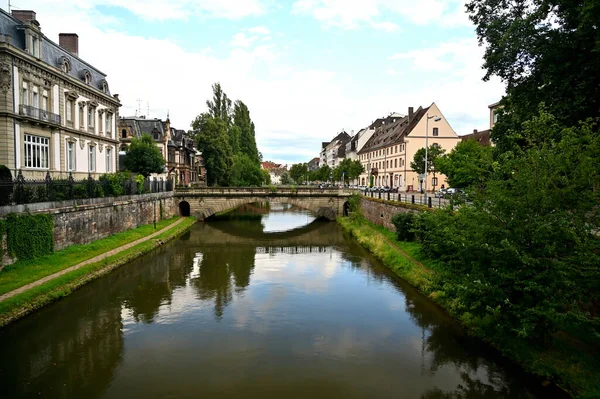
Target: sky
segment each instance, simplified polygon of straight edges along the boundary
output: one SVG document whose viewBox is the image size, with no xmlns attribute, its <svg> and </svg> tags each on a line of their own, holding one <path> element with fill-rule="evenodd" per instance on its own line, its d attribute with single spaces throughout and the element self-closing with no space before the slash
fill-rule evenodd
<svg viewBox="0 0 600 399">
<path fill-rule="evenodd" d="M 206 100 L 212 97 L 212 83 L 219 82 L 230 98 L 242 100 L 249 108 L 256 127 L 257 144 L 265 159 L 288 164 L 307 161 L 319 155 L 321 142 L 330 140 L 342 130 L 353 133 L 391 112 L 408 113 L 408 107 L 428 106 L 434 101 L 459 135 L 489 128 L 488 105 L 498 101 L 504 92 L 504 86 L 498 79 L 483 82 L 483 48 L 478 46 L 474 28 L 465 12 L 462 0 L 113 0 L 11 0 L 12 8 L 35 10 L 43 33 L 57 43 L 59 33 L 78 33 L 80 57 L 106 74 L 111 92 L 119 94 L 122 104 L 120 116 L 144 115 L 164 120 L 169 112 L 172 127 L 188 130 L 194 117 L 206 110 Z M 0 0 L 3 9 L 8 10 L 8 0 Z"/>
</svg>

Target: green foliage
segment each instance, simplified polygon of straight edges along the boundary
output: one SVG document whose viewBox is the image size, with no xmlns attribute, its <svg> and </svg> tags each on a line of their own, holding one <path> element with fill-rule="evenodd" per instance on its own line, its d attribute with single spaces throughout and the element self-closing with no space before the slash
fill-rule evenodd
<svg viewBox="0 0 600 399">
<path fill-rule="evenodd" d="M 273 194 L 277 192 L 277 187 L 273 185 L 270 185 L 268 186 L 270 193 L 274 193 Z"/>
<path fill-rule="evenodd" d="M 437 158 L 434 162 L 436 170 L 444 174 L 447 178 L 448 184 L 452 187 L 460 187 L 465 188 L 469 187 L 482 188 L 492 172 L 493 165 L 492 152 L 492 148 L 481 146 L 476 140 L 468 140 L 459 142 L 450 153 Z"/>
<path fill-rule="evenodd" d="M 348 201 L 349 205 L 349 211 L 357 214 L 360 212 L 360 208 L 362 197 L 362 196 L 358 194 L 354 194 L 349 197 Z"/>
<path fill-rule="evenodd" d="M 349 181 L 358 178 L 364 170 L 362 163 L 358 160 L 353 161 L 345 157 L 340 163 L 333 171 L 333 175 L 335 180 L 344 180 L 344 183 L 349 183 Z"/>
<path fill-rule="evenodd" d="M 427 154 L 427 174 L 433 171 L 436 160 L 444 154 L 445 150 L 438 146 L 431 145 L 428 149 Z M 413 159 L 410 164 L 411 169 L 416 172 L 420 174 L 425 174 L 425 148 L 421 148 L 416 151 Z"/>
<path fill-rule="evenodd" d="M 263 169 L 261 169 L 262 177 L 262 184 L 269 185 L 271 184 L 271 179 L 270 174 L 267 170 Z"/>
<path fill-rule="evenodd" d="M 130 180 L 130 172 L 117 172 L 119 173 L 107 174 L 100 176 L 99 181 L 101 186 L 103 187 L 104 195 L 110 197 L 114 197 L 118 196 L 125 195 L 125 182 Z"/>
<path fill-rule="evenodd" d="M 331 168 L 327 165 L 325 165 L 314 171 L 310 180 L 315 181 L 319 181 L 323 182 L 325 181 L 329 181 L 333 172 Z"/>
<path fill-rule="evenodd" d="M 298 163 L 300 164 L 295 164 L 291 167 L 289 172 L 292 179 L 298 182 L 306 181 L 308 177 L 309 173 L 308 168 L 308 164 L 306 163 Z"/>
<path fill-rule="evenodd" d="M 573 126 L 588 118 L 598 118 L 600 114 L 600 97 L 598 89 L 600 85 L 600 31 L 596 22 L 600 20 L 600 7 L 597 1 L 554 0 L 528 3 L 491 0 L 472 0 L 466 5 L 471 19 L 475 24 L 479 42 L 485 48 L 484 67 L 487 71 L 485 79 L 498 75 L 506 84 L 506 96 L 501 102 L 503 110 L 492 132 L 492 137 L 500 154 L 517 146 L 528 145 L 523 133 L 523 123 L 536 116 L 540 104 L 545 103 L 547 109 L 562 125 Z M 547 140 L 557 139 L 548 135 Z"/>
<path fill-rule="evenodd" d="M 369 187 L 372 188 L 374 185 L 374 176 L 372 175 L 370 175 L 369 183 Z"/>
<path fill-rule="evenodd" d="M 461 206 L 457 212 L 445 211 L 422 214 L 417 222 L 417 234 L 426 255 L 443 261 L 448 266 L 448 278 L 456 281 L 455 291 L 448 293 L 462 299 L 475 322 L 489 333 L 521 338 L 537 345 L 549 345 L 556 330 L 569 331 L 588 343 L 600 346 L 600 320 L 590 311 L 600 305 L 600 241 L 597 236 L 600 226 L 599 196 L 595 188 L 600 182 L 600 140 L 592 124 L 584 123 L 575 128 L 560 128 L 552 116 L 542 112 L 539 116 L 524 124 L 524 136 L 529 140 L 524 150 L 502 154 L 485 188 L 474 196 L 472 206 Z M 546 135 L 562 138 L 558 141 L 535 140 Z"/>
<path fill-rule="evenodd" d="M 240 153 L 234 156 L 231 174 L 231 184 L 234 186 L 248 187 L 249 186 L 259 186 L 263 183 L 264 176 L 260 168 L 258 163 L 254 162 L 248 155 Z"/>
<path fill-rule="evenodd" d="M 0 205 L 6 205 L 10 204 L 13 187 L 13 181 L 12 174 L 9 168 L 4 165 L 0 165 L 0 182 L 2 182 L 2 190 L 0 190 Z"/>
<path fill-rule="evenodd" d="M 135 180 L 137 189 L 137 194 L 143 194 L 144 190 L 144 183 L 145 179 L 144 175 L 139 174 L 135 176 Z"/>
<path fill-rule="evenodd" d="M 130 145 L 127 150 L 124 162 L 126 169 L 132 172 L 140 174 L 146 177 L 153 173 L 161 173 L 164 171 L 165 161 L 159 149 L 153 139 L 149 134 L 144 134 L 141 138 L 133 137 Z"/>
<path fill-rule="evenodd" d="M 416 217 L 413 212 L 400 212 L 392 217 L 391 222 L 395 226 L 396 230 L 397 238 L 400 241 L 414 241 L 415 238 L 414 227 Z"/>
<path fill-rule="evenodd" d="M 11 256 L 20 259 L 33 259 L 53 252 L 54 247 L 53 224 L 53 220 L 51 216 L 46 214 L 40 214 L 36 215 L 24 214 L 20 215 L 14 214 L 9 214 L 6 219 L 7 239 L 7 249 Z"/>
<path fill-rule="evenodd" d="M 230 173 L 233 162 L 233 156 L 228 137 L 228 127 L 227 123 L 220 119 L 212 117 L 209 113 L 204 113 L 197 117 L 192 125 L 197 142 L 197 148 L 202 154 L 206 170 L 207 178 L 207 184 L 210 186 L 228 186 L 230 182 Z"/>
<path fill-rule="evenodd" d="M 289 173 L 286 171 L 287 172 L 283 172 L 280 179 L 280 183 L 283 185 L 290 185 L 295 184 L 294 180 L 290 177 Z"/>
<path fill-rule="evenodd" d="M 250 113 L 246 105 L 241 101 L 236 101 L 232 110 L 232 102 L 223 91 L 220 83 L 214 83 L 213 88 L 213 99 L 207 101 L 208 112 L 200 114 L 192 123 L 193 133 L 196 137 L 197 147 L 202 154 L 207 173 L 207 185 L 212 186 L 252 186 L 259 185 L 267 180 L 260 170 L 260 163 L 262 156 L 258 151 L 255 139 L 255 127 L 250 117 Z"/>
</svg>

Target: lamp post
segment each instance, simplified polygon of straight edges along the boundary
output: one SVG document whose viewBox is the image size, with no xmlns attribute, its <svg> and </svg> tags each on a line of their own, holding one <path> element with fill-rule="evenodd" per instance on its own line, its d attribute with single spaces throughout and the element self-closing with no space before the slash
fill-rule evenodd
<svg viewBox="0 0 600 399">
<path fill-rule="evenodd" d="M 429 119 L 434 119 L 434 122 L 438 122 L 442 119 L 436 115 L 429 116 L 427 113 L 426 118 L 426 135 L 425 156 L 424 167 L 425 165 L 424 173 L 425 177 L 424 178 L 424 202 L 427 203 L 427 187 L 428 167 L 428 123 Z"/>
</svg>

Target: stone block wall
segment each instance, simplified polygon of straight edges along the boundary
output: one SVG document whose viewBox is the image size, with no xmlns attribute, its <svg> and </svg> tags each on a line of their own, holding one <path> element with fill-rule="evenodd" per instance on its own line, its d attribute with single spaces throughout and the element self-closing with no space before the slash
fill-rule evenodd
<svg viewBox="0 0 600 399">
<path fill-rule="evenodd" d="M 384 227 L 392 231 L 396 230 L 394 225 L 391 222 L 392 217 L 398 213 L 403 212 L 417 212 L 419 211 L 398 205 L 388 203 L 378 200 L 363 198 L 361 200 L 361 211 L 365 218 L 376 224 Z"/>
<path fill-rule="evenodd" d="M 0 207 L 0 215 L 28 212 L 32 214 L 44 213 L 52 215 L 54 223 L 54 242 L 55 250 L 59 250 L 74 244 L 86 244 L 108 236 L 147 224 L 153 223 L 156 208 L 156 220 L 160 221 L 160 210 L 162 204 L 163 218 L 170 218 L 178 213 L 177 203 L 174 199 L 172 192 L 126 196 L 115 198 L 101 198 L 54 202 L 9 206 Z M 12 264 L 14 260 L 5 258 L 3 264 Z M 5 236 L 2 242 L 6 242 Z"/>
</svg>

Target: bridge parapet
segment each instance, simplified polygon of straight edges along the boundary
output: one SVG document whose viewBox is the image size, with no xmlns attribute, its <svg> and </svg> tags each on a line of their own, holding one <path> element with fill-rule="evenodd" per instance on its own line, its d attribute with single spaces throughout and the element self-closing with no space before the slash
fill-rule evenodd
<svg viewBox="0 0 600 399">
<path fill-rule="evenodd" d="M 328 188 L 324 189 L 303 187 L 294 188 L 290 187 L 279 187 L 275 188 L 269 187 L 202 187 L 198 188 L 176 188 L 174 196 L 179 199 L 181 205 L 185 202 L 184 208 L 180 205 L 180 209 L 187 209 L 190 214 L 195 216 L 202 220 L 215 214 L 233 209 L 241 205 L 248 203 L 273 200 L 279 202 L 289 203 L 314 212 L 318 215 L 329 219 L 333 219 L 344 212 L 344 204 L 350 196 L 354 194 L 354 190 L 342 188 Z"/>
</svg>

